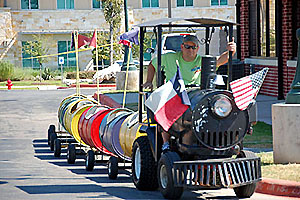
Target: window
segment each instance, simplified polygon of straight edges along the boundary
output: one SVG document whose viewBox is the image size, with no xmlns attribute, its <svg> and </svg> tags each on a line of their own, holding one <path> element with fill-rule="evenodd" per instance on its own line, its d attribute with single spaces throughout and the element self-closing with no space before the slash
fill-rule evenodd
<svg viewBox="0 0 300 200">
<path fill-rule="evenodd" d="M 177 7 L 192 6 L 193 6 L 193 0 L 177 0 Z"/>
<path fill-rule="evenodd" d="M 76 57 L 75 52 L 73 53 L 66 54 L 60 55 L 57 56 L 60 57 L 64 57 L 64 65 L 62 66 L 68 66 L 68 67 L 72 66 L 76 66 Z M 71 48 L 71 42 L 69 41 L 58 41 L 58 53 L 68 52 L 69 51 L 73 51 L 74 49 L 75 48 Z"/>
<path fill-rule="evenodd" d="M 74 9 L 74 0 L 57 0 L 57 9 Z"/>
<path fill-rule="evenodd" d="M 30 58 L 31 57 L 33 57 L 29 54 L 25 53 L 24 48 L 25 45 L 29 45 L 28 44 L 26 41 L 22 41 L 22 63 L 24 68 L 26 67 L 28 68 L 39 69 L 40 65 L 39 67 L 39 63 L 37 59 L 35 58 Z M 31 59 L 25 59 L 28 58 L 29 58 Z"/>
<path fill-rule="evenodd" d="M 228 5 L 228 1 L 226 0 L 211 0 L 211 6 L 217 6 Z"/>
<path fill-rule="evenodd" d="M 276 57 L 276 51 L 275 28 L 275 1 L 258 0 L 260 1 L 253 1 L 249 2 L 249 38 L 251 38 L 249 41 L 249 52 L 250 56 L 257 56 Z"/>
<path fill-rule="evenodd" d="M 93 8 L 96 9 L 101 9 L 102 8 L 101 5 L 101 0 L 93 0 Z"/>
<path fill-rule="evenodd" d="M 155 7 L 159 7 L 159 0 L 142 0 L 142 7 L 144 8 Z"/>
<path fill-rule="evenodd" d="M 38 9 L 39 5 L 38 7 L 38 0 L 21 0 L 21 9 Z"/>
<path fill-rule="evenodd" d="M 150 61 L 152 56 L 151 53 L 145 52 L 144 55 L 144 60 L 146 61 Z M 157 41 L 156 39 L 151 39 L 151 48 L 156 49 Z"/>
</svg>

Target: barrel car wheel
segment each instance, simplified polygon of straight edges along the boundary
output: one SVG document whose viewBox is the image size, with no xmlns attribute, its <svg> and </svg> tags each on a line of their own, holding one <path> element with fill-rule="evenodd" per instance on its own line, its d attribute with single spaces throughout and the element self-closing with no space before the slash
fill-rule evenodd
<svg viewBox="0 0 300 200">
<path fill-rule="evenodd" d="M 176 199 L 180 198 L 184 190 L 183 187 L 175 187 L 172 172 L 173 164 L 175 161 L 179 161 L 181 160 L 178 154 L 174 152 L 165 152 L 161 157 L 158 164 L 158 169 L 157 173 L 158 177 L 159 189 L 163 196 L 167 199 Z"/>
<path fill-rule="evenodd" d="M 118 174 L 118 159 L 116 157 L 112 156 L 111 156 L 108 162 L 108 175 L 110 179 L 116 179 Z"/>
<path fill-rule="evenodd" d="M 54 151 L 54 144 L 55 146 L 54 142 L 57 138 L 57 134 L 54 132 L 53 131 L 50 135 L 50 150 L 53 151 Z"/>
<path fill-rule="evenodd" d="M 255 191 L 256 187 L 256 183 L 251 183 L 253 184 L 250 184 L 234 188 L 234 191 L 237 197 L 240 198 L 248 198 L 252 196 Z M 236 157 L 239 158 L 255 158 L 257 157 L 256 154 L 250 151 L 244 151 L 244 150 L 240 152 L 240 154 Z"/>
<path fill-rule="evenodd" d="M 153 190 L 157 189 L 158 185 L 157 177 L 156 172 L 157 174 L 157 166 L 154 159 L 149 142 L 148 137 L 142 136 L 144 137 L 140 137 L 135 141 L 133 145 L 132 162 L 132 179 L 137 189 L 142 190 Z"/>
<path fill-rule="evenodd" d="M 51 124 L 48 129 L 48 145 L 50 145 L 50 137 L 52 133 L 55 133 L 55 126 Z"/>
<path fill-rule="evenodd" d="M 56 157 L 60 157 L 61 153 L 61 140 L 57 138 L 54 140 L 54 156 Z"/>
<path fill-rule="evenodd" d="M 85 156 L 85 161 L 86 171 L 93 171 L 94 166 L 95 162 L 95 155 L 94 151 L 90 150 L 87 152 L 86 158 Z"/>
<path fill-rule="evenodd" d="M 75 146 L 74 144 L 70 144 L 68 145 L 67 154 L 67 160 L 69 164 L 74 164 L 76 159 L 76 151 Z"/>
</svg>

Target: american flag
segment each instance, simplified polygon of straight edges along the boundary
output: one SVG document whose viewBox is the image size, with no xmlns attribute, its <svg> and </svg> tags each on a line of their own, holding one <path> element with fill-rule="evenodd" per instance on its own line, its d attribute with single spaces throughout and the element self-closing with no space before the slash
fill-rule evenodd
<svg viewBox="0 0 300 200">
<path fill-rule="evenodd" d="M 245 110 L 249 105 L 252 100 L 255 99 L 256 95 L 257 95 L 260 88 L 261 87 L 265 77 L 266 77 L 269 68 L 265 68 L 260 71 L 253 74 L 234 81 L 230 82 L 230 86 L 232 90 L 234 99 L 237 106 L 240 110 Z"/>
</svg>

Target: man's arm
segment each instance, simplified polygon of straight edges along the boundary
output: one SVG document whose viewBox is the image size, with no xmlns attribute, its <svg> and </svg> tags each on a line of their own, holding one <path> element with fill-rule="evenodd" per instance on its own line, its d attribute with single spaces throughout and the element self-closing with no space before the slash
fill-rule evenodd
<svg viewBox="0 0 300 200">
<path fill-rule="evenodd" d="M 152 83 L 155 73 L 155 69 L 151 62 L 150 63 L 148 67 L 147 78 L 146 82 L 142 85 L 145 89 L 146 88 L 153 89 L 153 83 Z"/>
<path fill-rule="evenodd" d="M 231 43 L 230 41 L 227 45 L 227 51 L 220 55 L 217 59 L 217 67 L 218 67 L 228 62 L 229 56 L 229 51 L 232 51 L 232 55 L 234 55 L 236 51 L 236 44 L 233 40 Z"/>
</svg>

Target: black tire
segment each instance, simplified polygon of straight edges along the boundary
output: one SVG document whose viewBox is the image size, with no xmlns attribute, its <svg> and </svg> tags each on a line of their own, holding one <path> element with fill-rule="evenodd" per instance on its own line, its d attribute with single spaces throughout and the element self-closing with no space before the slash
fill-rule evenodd
<svg viewBox="0 0 300 200">
<path fill-rule="evenodd" d="M 50 145 L 50 137 L 52 133 L 55 133 L 55 126 L 54 125 L 50 125 L 48 129 L 48 145 Z"/>
<path fill-rule="evenodd" d="M 234 191 L 237 197 L 240 198 L 250 198 L 252 196 L 255 191 L 256 187 L 256 183 L 252 183 L 252 184 L 242 186 L 234 188 Z M 236 157 L 239 158 L 255 158 L 257 157 L 256 154 L 250 151 L 246 151 L 244 150 L 240 152 L 240 154 Z"/>
<path fill-rule="evenodd" d="M 76 159 L 76 152 L 75 145 L 73 144 L 69 144 L 67 150 L 67 162 L 70 164 L 74 164 Z"/>
<path fill-rule="evenodd" d="M 109 179 L 116 179 L 118 175 L 118 159 L 116 157 L 112 156 L 111 156 L 108 162 L 108 173 Z"/>
<path fill-rule="evenodd" d="M 60 157 L 61 153 L 61 140 L 57 138 L 57 139 L 54 140 L 54 156 L 56 157 Z"/>
<path fill-rule="evenodd" d="M 183 187 L 175 187 L 174 184 L 172 173 L 173 164 L 175 161 L 179 161 L 181 160 L 178 154 L 174 152 L 165 152 L 161 157 L 158 164 L 158 168 L 157 175 L 158 177 L 159 189 L 163 196 L 167 199 L 179 199 L 182 195 L 184 190 Z"/>
<path fill-rule="evenodd" d="M 147 135 L 146 136 L 140 137 L 134 142 L 133 146 L 132 161 L 132 178 L 133 182 L 138 190 L 155 190 L 158 188 L 157 173 L 157 165 L 154 159 L 149 142 Z"/>
<path fill-rule="evenodd" d="M 50 150 L 53 151 L 54 151 L 54 142 L 56 138 L 57 140 L 57 136 L 55 132 L 52 132 L 50 135 Z"/>
<path fill-rule="evenodd" d="M 89 150 L 86 155 L 85 160 L 86 171 L 93 171 L 95 162 L 95 155 L 94 151 L 90 150 Z"/>
</svg>

